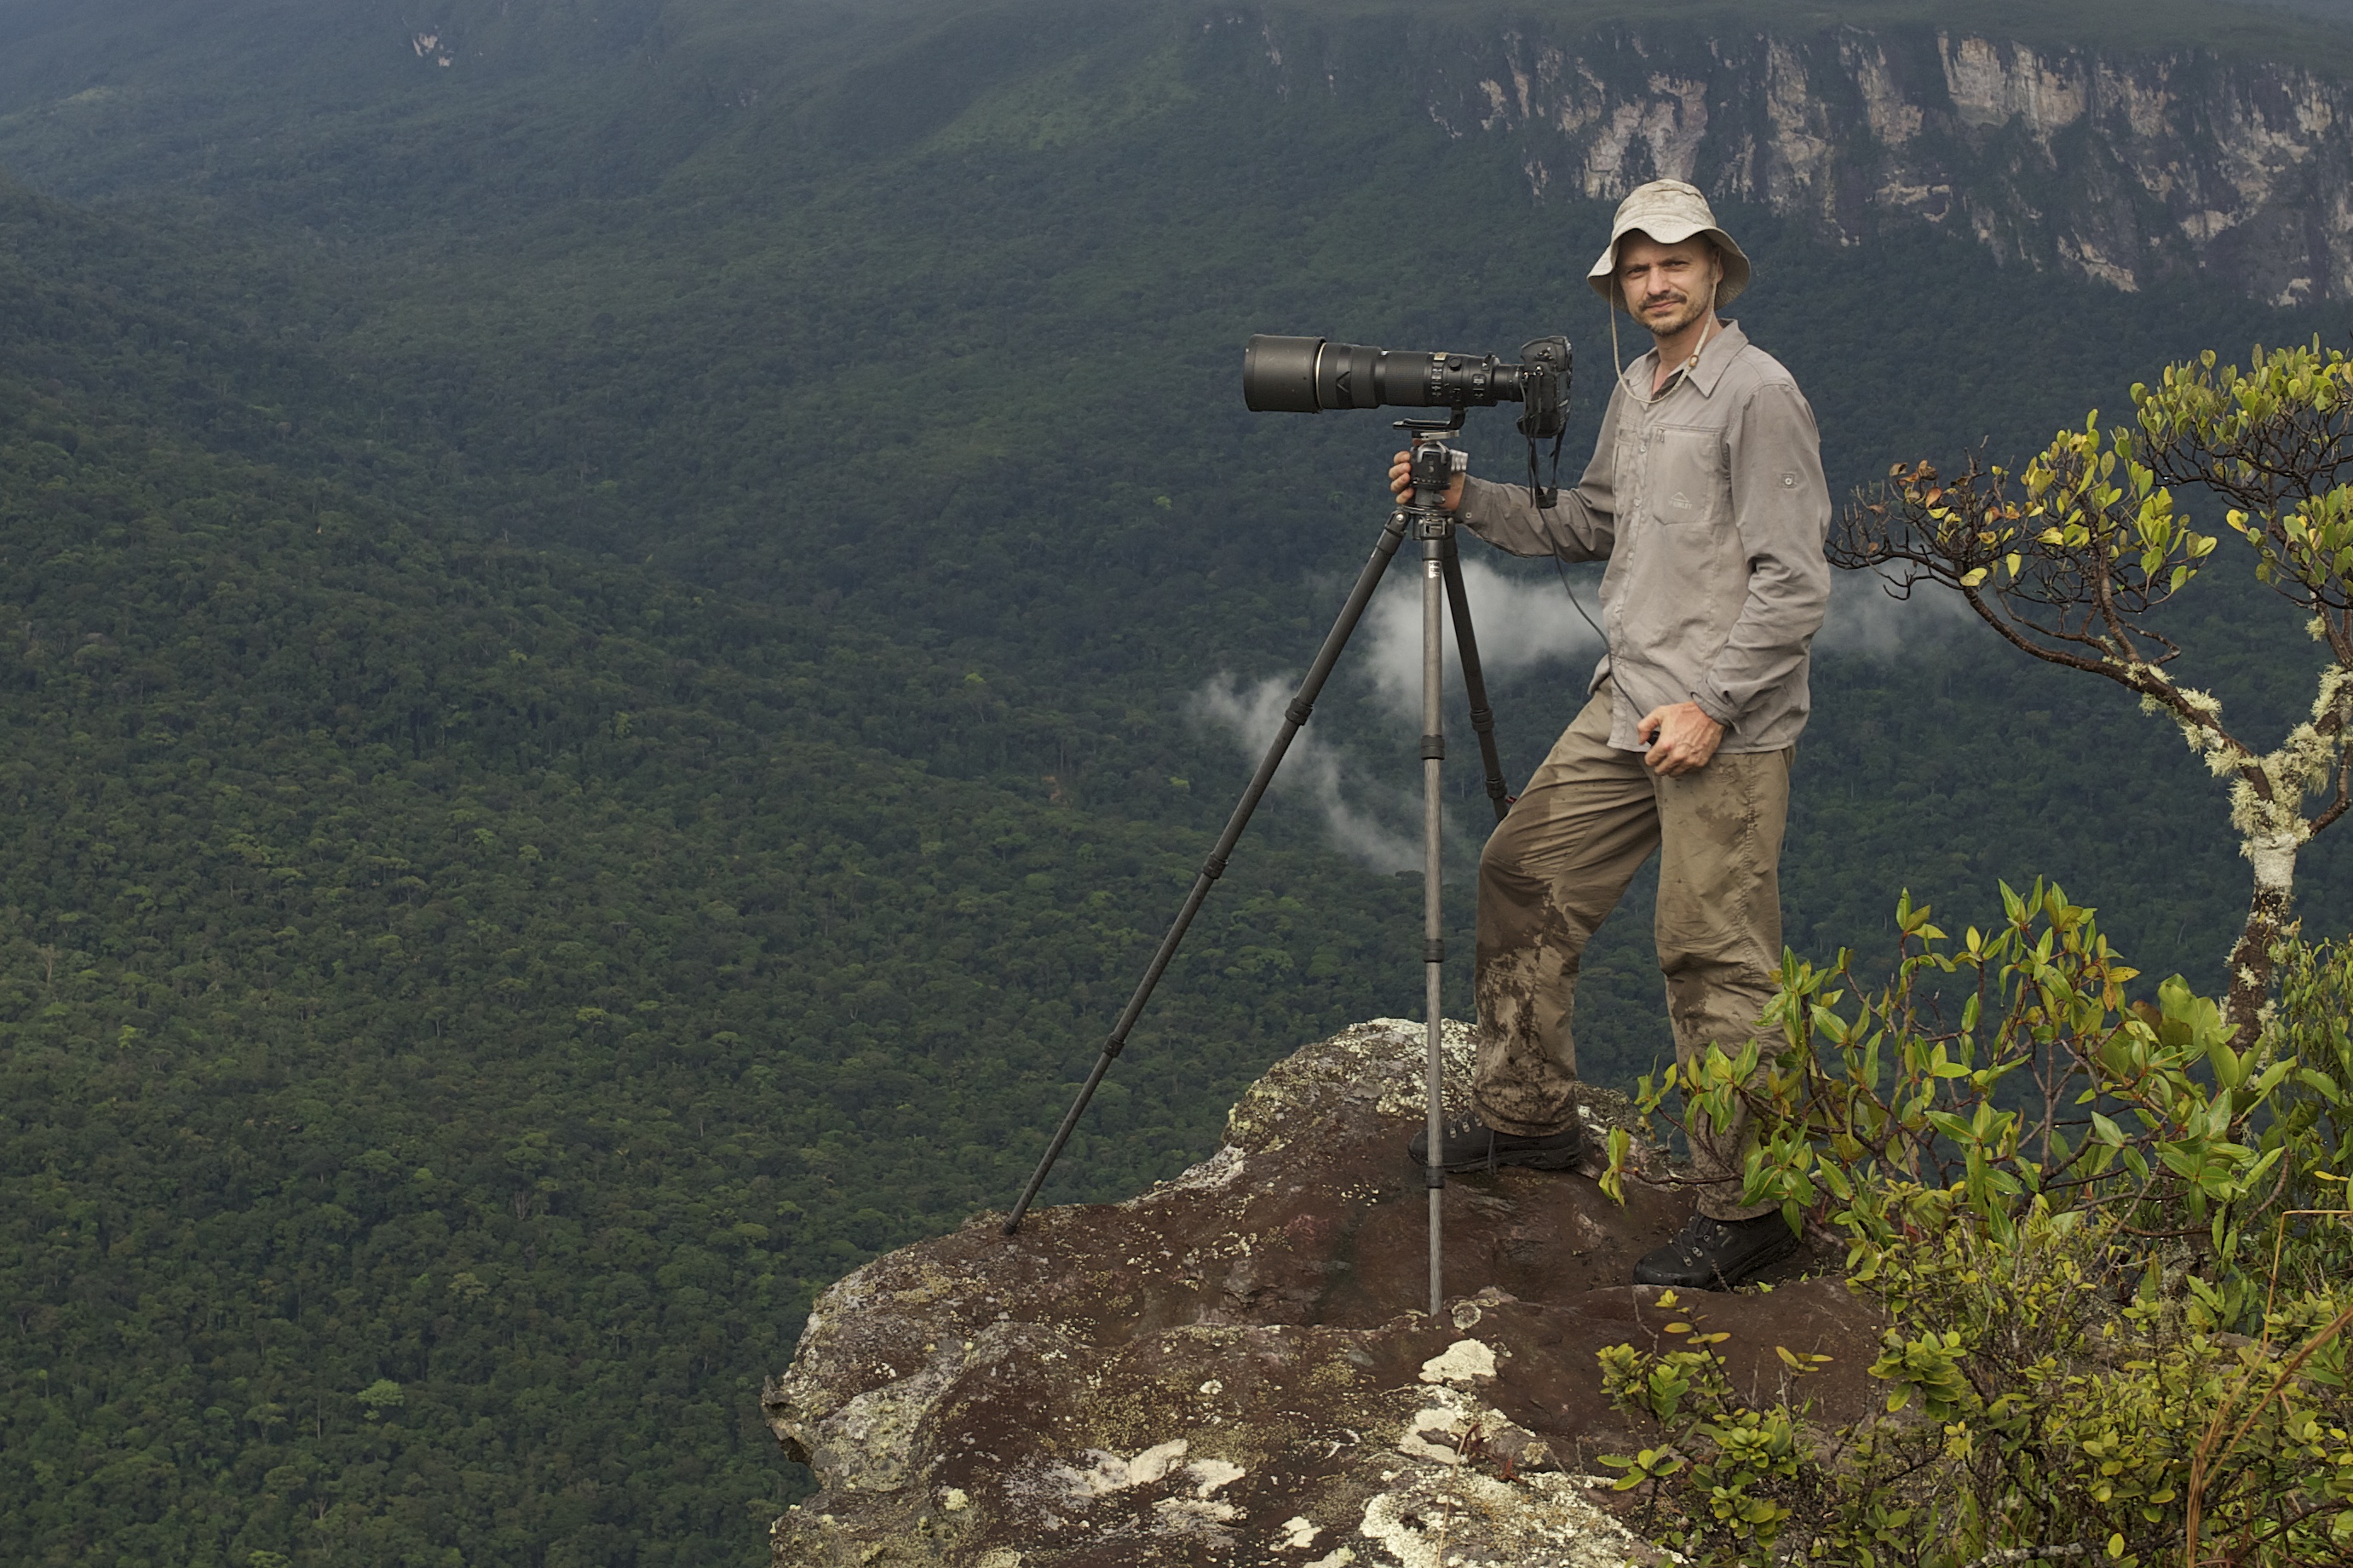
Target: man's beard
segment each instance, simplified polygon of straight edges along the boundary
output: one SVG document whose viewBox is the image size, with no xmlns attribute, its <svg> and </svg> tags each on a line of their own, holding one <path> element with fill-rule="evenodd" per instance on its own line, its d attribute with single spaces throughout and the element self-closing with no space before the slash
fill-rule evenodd
<svg viewBox="0 0 2353 1568">
<path fill-rule="evenodd" d="M 1641 319 L 1656 338 L 1671 337 L 1700 319 L 1705 312 L 1707 306 L 1694 302 L 1689 295 L 1680 296 L 1671 310 L 1664 313 L 1655 312 L 1650 309 L 1650 301 L 1646 301 Z"/>
</svg>

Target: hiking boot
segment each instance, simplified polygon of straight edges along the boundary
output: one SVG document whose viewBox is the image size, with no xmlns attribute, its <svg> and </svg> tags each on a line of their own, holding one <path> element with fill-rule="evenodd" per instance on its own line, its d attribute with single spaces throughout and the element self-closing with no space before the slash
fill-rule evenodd
<svg viewBox="0 0 2353 1568">
<path fill-rule="evenodd" d="M 1778 1212 L 1746 1220 L 1722 1221 L 1696 1213 L 1671 1242 L 1646 1254 L 1635 1267 L 1636 1284 L 1710 1290 L 1728 1289 L 1796 1251 L 1799 1240 Z"/>
<path fill-rule="evenodd" d="M 1582 1134 L 1575 1122 L 1563 1131 L 1539 1136 L 1524 1136 L 1495 1131 L 1475 1117 L 1448 1121 L 1443 1128 L 1442 1170 L 1451 1173 L 1492 1170 L 1507 1165 L 1524 1165 L 1549 1171 L 1575 1167 L 1581 1154 Z M 1430 1165 L 1427 1127 L 1414 1135 L 1409 1145 L 1409 1157 L 1419 1165 Z"/>
</svg>

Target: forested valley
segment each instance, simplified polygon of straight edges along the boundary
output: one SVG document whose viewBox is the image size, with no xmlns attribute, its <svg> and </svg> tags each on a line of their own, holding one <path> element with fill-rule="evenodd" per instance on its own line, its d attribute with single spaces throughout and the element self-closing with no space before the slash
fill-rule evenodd
<svg viewBox="0 0 2353 1568">
<path fill-rule="evenodd" d="M 1579 353 L 1570 467 L 1589 448 L 1611 348 L 1583 278 L 1609 204 L 1531 195 L 1520 171 L 1390 97 L 1304 103 L 1255 92 L 1189 9 L 608 4 L 292 10 L 239 0 L 176 32 L 172 7 L 121 0 L 0 13 L 0 1558 L 28 1564 L 695 1564 L 754 1562 L 774 1513 L 807 1489 L 755 1419 L 815 1292 L 869 1256 L 1009 1203 L 1198 863 L 1252 760 L 1212 700 L 1301 669 L 1380 526 L 1390 432 L 1382 416 L 1250 416 L 1239 399 L 1240 345 L 1255 330 L 1485 353 L 1565 330 Z M 1998 919 L 1997 882 L 2060 877 L 2145 973 L 2215 987 L 2247 893 L 2213 783 L 2172 731 L 2117 694 L 2033 666 L 1954 616 L 1847 582 L 1820 655 L 1783 881 L 1791 946 L 1883 948 L 1896 893 Z M 2137 292 L 1995 261 L 1965 236 L 1914 226 L 1840 247 L 1766 209 L 1722 205 L 1758 277 L 1738 319 L 1808 389 L 1840 495 L 1906 459 L 2021 455 L 2196 350 L 2346 337 L 2353 309 L 2257 305 L 2221 277 L 2160 280 Z M 1405 826 L 1414 728 L 1383 696 L 1370 633 L 1316 714 L 1302 786 L 1272 797 L 1047 1193 L 1050 1202 L 1123 1197 L 1208 1153 L 1235 1091 L 1302 1041 L 1418 1005 L 1419 886 L 1366 848 L 1366 821 Z M 2270 731 L 2309 703 L 2310 644 L 2243 574 L 2212 574 L 2172 624 L 2209 689 Z M 1587 961 L 1585 1070 L 1625 1086 L 1667 1049 L 1641 889 Z M 1496 662 L 1506 769 L 1522 779 L 1571 711 L 1592 654 L 1570 636 Z M 2306 855 L 2300 910 L 2314 936 L 2353 924 L 2345 842 Z M 1555 578 L 1493 558 L 1499 605 L 1571 622 Z M 1504 414 L 1472 424 L 1479 471 L 1510 476 L 1522 459 Z M 1484 805 L 1473 763 L 1455 763 L 1457 868 Z"/>
</svg>

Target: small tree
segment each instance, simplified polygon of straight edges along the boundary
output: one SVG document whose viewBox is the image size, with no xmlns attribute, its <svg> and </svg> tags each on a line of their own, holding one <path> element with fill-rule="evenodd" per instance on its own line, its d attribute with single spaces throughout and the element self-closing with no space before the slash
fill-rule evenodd
<svg viewBox="0 0 2353 1568">
<path fill-rule="evenodd" d="M 2226 1015 L 2242 1047 L 2253 1040 L 2268 1000 L 2276 946 L 2286 931 L 2296 858 L 2305 842 L 2343 816 L 2353 795 L 2353 485 L 2339 480 L 2353 458 L 2353 361 L 2313 346 L 2253 353 L 2251 369 L 2218 365 L 2213 353 L 2167 368 L 2159 384 L 2131 388 L 2137 423 L 2101 434 L 2095 411 L 2080 431 L 2062 431 L 2020 477 L 1971 458 L 1960 476 L 1945 480 L 1926 463 L 1893 468 L 1887 482 L 1846 508 L 1830 548 L 1836 565 L 1880 571 L 1900 598 L 1926 581 L 1953 590 L 2003 638 L 2037 659 L 2107 678 L 2138 695 L 2145 710 L 2168 717 L 2216 776 L 2231 780 L 2230 819 L 2254 875 L 2247 920 L 2232 954 Z M 2251 548 L 2254 575 L 2302 612 L 2326 655 L 2309 719 L 2265 752 L 2228 728 L 2217 699 L 2180 683 L 2169 669 L 2180 649 L 2155 626 L 2153 615 L 2193 580 L 2220 540 L 2191 529 L 2174 491 L 2195 485 L 2220 495 L 2228 524 Z"/>
</svg>

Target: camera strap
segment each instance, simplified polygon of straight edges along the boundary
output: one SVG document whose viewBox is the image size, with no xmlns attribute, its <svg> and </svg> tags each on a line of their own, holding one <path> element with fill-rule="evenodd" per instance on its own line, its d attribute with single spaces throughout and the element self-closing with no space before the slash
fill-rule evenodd
<svg viewBox="0 0 2353 1568">
<path fill-rule="evenodd" d="M 1561 453 L 1566 433 L 1565 428 L 1554 436 L 1550 456 L 1550 484 L 1545 484 L 1539 471 L 1539 439 L 1533 436 L 1526 437 L 1528 486 L 1532 503 L 1541 510 L 1555 510 L 1558 500 L 1557 477 Z"/>
</svg>

